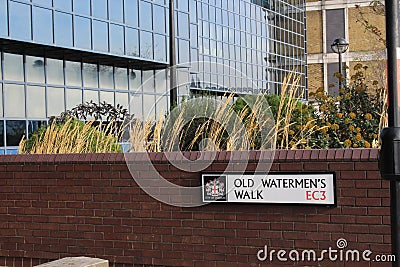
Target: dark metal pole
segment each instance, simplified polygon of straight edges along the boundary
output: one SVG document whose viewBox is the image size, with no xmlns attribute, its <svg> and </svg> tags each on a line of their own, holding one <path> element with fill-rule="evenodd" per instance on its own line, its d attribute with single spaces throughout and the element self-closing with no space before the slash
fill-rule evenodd
<svg viewBox="0 0 400 267">
<path fill-rule="evenodd" d="M 385 0 L 386 24 L 386 42 L 388 62 L 387 83 L 388 81 L 388 128 L 400 127 L 399 114 L 398 90 L 397 69 L 398 62 L 397 49 L 399 46 L 398 10 L 399 0 Z M 390 183 L 391 207 L 391 230 L 392 254 L 395 255 L 396 259 L 392 266 L 400 267 L 400 210 L 400 181 L 396 180 L 392 180 Z M 396 162 L 396 159 L 392 160 Z"/>
<path fill-rule="evenodd" d="M 172 110 L 177 104 L 177 88 L 176 65 L 176 60 L 175 27 L 175 16 L 174 1 L 176 0 L 170 0 L 169 3 L 169 41 L 170 45 L 169 49 L 170 63 L 170 110 Z"/>
<path fill-rule="evenodd" d="M 343 73 L 342 68 L 342 54 L 339 50 L 339 71 L 340 75 L 339 80 L 339 91 L 342 87 L 342 81 L 343 77 L 341 76 L 343 75 L 342 71 Z"/>
</svg>

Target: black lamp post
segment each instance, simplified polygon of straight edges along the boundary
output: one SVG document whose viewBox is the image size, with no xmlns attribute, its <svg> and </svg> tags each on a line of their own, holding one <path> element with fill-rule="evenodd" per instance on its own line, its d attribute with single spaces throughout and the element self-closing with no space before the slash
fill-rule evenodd
<svg viewBox="0 0 400 267">
<path fill-rule="evenodd" d="M 342 76 L 343 74 L 342 69 L 343 65 L 342 60 L 342 54 L 346 52 L 348 50 L 349 46 L 349 44 L 346 39 L 342 38 L 337 38 L 339 39 L 335 39 L 331 45 L 331 47 L 334 53 L 337 53 L 339 56 L 339 72 Z M 342 86 L 342 77 L 340 77 L 339 80 L 339 91 Z"/>
</svg>

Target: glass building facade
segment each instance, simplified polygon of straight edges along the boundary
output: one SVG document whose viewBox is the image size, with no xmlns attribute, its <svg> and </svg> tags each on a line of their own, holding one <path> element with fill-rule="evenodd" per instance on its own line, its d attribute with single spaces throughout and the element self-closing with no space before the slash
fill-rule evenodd
<svg viewBox="0 0 400 267">
<path fill-rule="evenodd" d="M 166 69 L 169 64 L 169 0 L 0 0 L 0 153 L 15 153 L 22 135 L 28 136 L 51 117 L 84 102 L 104 102 L 122 105 L 137 117 L 160 116 L 169 109 L 169 74 Z M 305 12 L 305 0 L 274 0 L 269 1 L 251 0 L 175 0 L 175 24 L 178 71 L 178 99 L 211 92 L 218 96 L 230 91 L 239 94 L 278 93 L 284 76 L 293 70 L 301 76 L 301 87 L 306 89 Z"/>
</svg>

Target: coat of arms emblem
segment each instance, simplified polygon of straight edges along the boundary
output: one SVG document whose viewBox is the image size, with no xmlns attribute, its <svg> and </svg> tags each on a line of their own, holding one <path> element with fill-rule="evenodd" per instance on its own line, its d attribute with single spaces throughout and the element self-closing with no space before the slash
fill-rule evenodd
<svg viewBox="0 0 400 267">
<path fill-rule="evenodd" d="M 225 200 L 226 200 L 226 176 L 205 176 L 204 179 L 204 200 L 207 201 L 220 200 L 218 201 Z"/>
</svg>

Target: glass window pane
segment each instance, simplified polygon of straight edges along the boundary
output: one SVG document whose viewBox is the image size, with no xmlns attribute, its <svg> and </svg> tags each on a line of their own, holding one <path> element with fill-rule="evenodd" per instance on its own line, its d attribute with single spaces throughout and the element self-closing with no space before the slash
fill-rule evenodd
<svg viewBox="0 0 400 267">
<path fill-rule="evenodd" d="M 141 1 L 140 4 L 140 26 L 142 29 L 149 30 L 151 31 L 152 29 L 152 6 L 151 4 L 147 2 Z"/>
<path fill-rule="evenodd" d="M 87 49 L 91 49 L 91 45 L 90 24 L 90 19 L 85 18 L 77 16 L 75 16 L 74 21 L 74 46 L 77 47 Z"/>
<path fill-rule="evenodd" d="M 5 105 L 5 117 L 13 117 L 18 118 L 25 117 L 25 100 L 24 85 L 6 84 L 4 85 Z"/>
<path fill-rule="evenodd" d="M 9 6 L 10 36 L 13 37 L 27 40 L 31 39 L 31 29 L 30 25 L 31 17 L 30 6 L 28 5 L 16 2 L 9 2 Z"/>
<path fill-rule="evenodd" d="M 9 146 L 18 146 L 23 136 L 26 135 L 26 126 L 25 121 L 6 120 L 6 145 Z"/>
<path fill-rule="evenodd" d="M 127 69 L 125 68 L 115 68 L 115 79 L 116 89 L 121 90 L 128 90 L 128 76 Z"/>
<path fill-rule="evenodd" d="M 166 54 L 167 56 L 166 45 L 166 37 L 163 35 L 154 34 L 154 45 L 155 43 L 154 52 L 154 59 L 158 61 L 163 61 L 163 62 L 167 61 Z"/>
<path fill-rule="evenodd" d="M 44 73 L 44 58 L 40 57 L 26 56 L 26 77 L 28 82 L 40 83 L 44 83 L 45 82 Z"/>
<path fill-rule="evenodd" d="M 153 70 L 148 70 L 150 71 L 143 71 L 143 91 L 146 92 L 155 92 L 154 77 L 153 73 L 154 74 Z"/>
<path fill-rule="evenodd" d="M 4 121 L 0 120 L 0 147 L 4 147 Z M 0 154 L 4 154 L 4 150 L 0 150 Z"/>
<path fill-rule="evenodd" d="M 190 54 L 189 47 L 189 42 L 184 40 L 179 40 L 179 63 L 188 63 L 189 61 L 189 52 Z"/>
<path fill-rule="evenodd" d="M 134 115 L 135 118 L 143 118 L 142 109 L 143 105 L 143 101 L 142 99 L 143 95 L 141 94 L 131 94 L 130 99 L 130 114 Z"/>
<path fill-rule="evenodd" d="M 156 93 L 164 94 L 166 93 L 167 85 L 167 79 L 166 70 L 159 70 L 161 71 L 156 71 L 155 78 L 155 89 Z"/>
<path fill-rule="evenodd" d="M 48 123 L 45 121 L 28 121 L 28 137 L 29 137 L 40 128 Z"/>
<path fill-rule="evenodd" d="M 71 11 L 72 9 L 72 1 L 68 0 L 67 1 L 65 0 L 53 0 L 54 4 L 54 7 L 64 11 Z"/>
<path fill-rule="evenodd" d="M 74 12 L 79 14 L 88 15 L 89 17 L 90 13 L 90 0 L 73 0 L 73 2 Z M 64 1 L 68 1 L 70 0 L 66 0 Z"/>
<path fill-rule="evenodd" d="M 83 63 L 84 81 L 84 87 L 98 88 L 98 75 L 97 66 L 98 65 L 94 64 Z"/>
<path fill-rule="evenodd" d="M 66 60 L 65 65 L 66 85 L 75 86 L 82 86 L 81 71 L 81 63 L 79 62 L 75 62 L 67 61 Z"/>
<path fill-rule="evenodd" d="M 27 89 L 27 117 L 30 118 L 45 118 L 46 116 L 46 112 L 45 108 L 46 106 L 45 87 L 33 86 L 28 86 Z"/>
<path fill-rule="evenodd" d="M 124 6 L 125 12 L 125 23 L 128 25 L 136 27 L 138 26 L 138 16 L 139 18 L 138 11 L 138 1 L 136 0 L 125 0 L 125 8 Z"/>
<path fill-rule="evenodd" d="M 134 92 L 138 92 L 141 91 L 141 86 L 142 82 L 141 71 L 137 70 L 129 70 L 129 76 L 130 90 Z"/>
<path fill-rule="evenodd" d="M 113 67 L 111 66 L 100 65 L 99 67 L 100 81 L 100 88 L 110 89 L 114 89 L 113 76 Z"/>
<path fill-rule="evenodd" d="M 116 103 L 114 104 L 122 106 L 123 108 L 128 109 L 129 107 L 128 98 L 128 94 L 126 93 L 116 93 L 115 98 L 116 96 Z"/>
<path fill-rule="evenodd" d="M 158 33 L 163 33 L 163 35 L 166 31 L 166 27 L 165 22 L 166 22 L 165 15 L 165 8 L 160 6 L 154 5 L 153 8 L 153 14 L 154 12 L 153 19 L 154 31 Z"/>
<path fill-rule="evenodd" d="M 64 61 L 55 59 L 47 58 L 47 81 L 49 84 L 53 84 L 62 85 L 64 84 L 63 63 L 63 62 Z"/>
<path fill-rule="evenodd" d="M 8 18 L 7 13 L 8 15 L 7 4 L 7 0 L 0 0 L 0 35 L 4 36 L 8 36 Z"/>
<path fill-rule="evenodd" d="M 123 0 L 111 0 L 113 1 L 109 1 L 109 16 L 111 21 L 122 22 L 123 22 Z"/>
<path fill-rule="evenodd" d="M 168 97 L 166 96 L 156 96 L 156 114 L 157 118 L 161 115 L 165 115 L 167 113 L 168 109 L 168 100 L 167 102 Z"/>
<path fill-rule="evenodd" d="M 108 104 L 114 105 L 114 92 L 110 92 L 100 91 L 100 101 L 101 103 L 106 102 Z"/>
<path fill-rule="evenodd" d="M 178 18 L 178 24 L 179 22 L 178 32 L 179 36 L 183 38 L 189 38 L 189 18 L 188 14 L 180 13 L 179 11 Z"/>
<path fill-rule="evenodd" d="M 34 41 L 36 41 L 48 43 L 53 43 L 53 36 L 52 31 L 53 33 L 52 24 L 53 26 L 52 19 L 52 11 L 47 9 L 35 7 L 33 9 L 33 37 Z"/>
<path fill-rule="evenodd" d="M 140 50 L 140 56 L 144 58 L 153 59 L 153 38 L 151 33 L 149 32 L 141 31 L 140 33 L 141 37 Z"/>
<path fill-rule="evenodd" d="M 83 91 L 84 95 L 84 103 L 88 102 L 92 102 L 91 101 L 97 104 L 99 103 L 99 96 L 98 91 L 90 90 L 85 90 Z"/>
<path fill-rule="evenodd" d="M 0 84 L 0 118 L 3 118 L 4 117 L 3 108 L 3 93 L 2 84 Z M 1 125 L 1 120 L 0 123 Z M 0 133 L 1 135 L 1 130 Z"/>
<path fill-rule="evenodd" d="M 107 0 L 92 0 L 92 13 L 93 17 L 98 18 L 107 19 Z"/>
<path fill-rule="evenodd" d="M 32 0 L 32 2 L 38 4 L 48 7 L 52 7 L 52 0 Z"/>
<path fill-rule="evenodd" d="M 155 96 L 153 95 L 148 95 L 144 94 L 143 97 L 143 104 L 144 118 L 147 119 L 153 118 L 154 120 L 155 114 Z"/>
<path fill-rule="evenodd" d="M 116 54 L 124 54 L 124 44 L 123 27 L 118 25 L 110 24 L 110 52 Z"/>
<path fill-rule="evenodd" d="M 126 37 L 125 35 L 126 43 L 125 45 L 126 49 L 126 55 L 131 56 L 138 57 L 139 55 L 139 35 L 138 30 L 130 28 L 126 28 Z"/>
<path fill-rule="evenodd" d="M 48 111 L 48 117 L 55 116 L 60 116 L 61 113 L 65 111 L 64 92 L 64 88 L 47 87 L 47 98 L 48 96 L 47 102 L 48 108 L 47 113 Z"/>
<path fill-rule="evenodd" d="M 331 45 L 335 38 L 344 38 L 345 36 L 344 13 L 344 9 L 330 9 L 326 11 L 326 24 L 327 22 L 326 29 L 326 48 L 328 52 L 333 52 L 331 48 Z"/>
<path fill-rule="evenodd" d="M 188 8 L 189 8 L 188 5 L 188 0 L 181 0 L 176 2 L 178 2 L 178 9 L 182 11 L 188 12 L 189 11 Z"/>
<path fill-rule="evenodd" d="M 17 81 L 24 81 L 23 64 L 23 56 L 14 54 L 4 53 L 4 80 Z"/>
<path fill-rule="evenodd" d="M 68 89 L 67 87 L 66 92 L 66 109 L 69 110 L 75 107 L 80 104 L 82 104 L 82 90 L 78 89 Z"/>
<path fill-rule="evenodd" d="M 54 12 L 54 26 L 55 42 L 57 45 L 68 46 L 72 46 L 72 15 L 67 14 L 59 12 Z"/>
<path fill-rule="evenodd" d="M 93 21 L 92 25 L 93 29 L 92 35 L 93 41 L 93 49 L 97 51 L 109 52 L 108 51 L 108 23 L 94 20 Z"/>
</svg>

